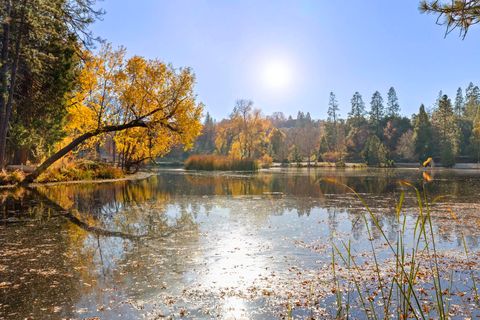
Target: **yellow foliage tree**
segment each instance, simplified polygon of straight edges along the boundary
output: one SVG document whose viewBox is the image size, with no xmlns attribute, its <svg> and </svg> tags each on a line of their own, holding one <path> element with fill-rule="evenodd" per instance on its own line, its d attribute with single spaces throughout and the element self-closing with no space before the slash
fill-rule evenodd
<svg viewBox="0 0 480 320">
<path fill-rule="evenodd" d="M 175 144 L 181 143 L 187 147 L 191 147 L 196 137 L 200 134 L 201 128 L 200 120 L 203 108 L 202 103 L 197 103 L 193 91 L 195 79 L 190 68 L 176 69 L 157 60 L 147 60 L 138 56 L 126 59 L 124 49 L 112 50 L 111 45 L 105 45 L 96 56 L 86 52 L 82 70 L 81 69 L 76 90 L 72 93 L 70 106 L 68 112 L 66 129 L 68 138 L 64 141 L 59 150 L 44 162 L 23 181 L 27 183 L 33 181 L 52 164 L 70 152 L 82 147 L 89 147 L 101 141 L 107 133 L 114 134 L 114 141 L 119 144 L 119 149 L 128 156 L 128 161 L 141 161 L 164 154 Z"/>
<path fill-rule="evenodd" d="M 261 112 L 257 109 L 253 109 L 253 102 L 245 100 L 238 100 L 234 109 L 229 119 L 220 122 L 217 128 L 216 143 L 217 149 L 220 153 L 224 153 L 236 158 L 244 159 L 249 158 L 257 159 L 263 156 L 267 151 L 267 147 L 273 127 L 269 120 L 262 116 Z"/>
</svg>

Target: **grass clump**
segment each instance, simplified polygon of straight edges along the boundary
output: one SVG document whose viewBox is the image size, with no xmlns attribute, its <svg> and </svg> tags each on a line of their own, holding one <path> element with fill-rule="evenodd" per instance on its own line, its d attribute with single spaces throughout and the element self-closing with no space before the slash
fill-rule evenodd
<svg viewBox="0 0 480 320">
<path fill-rule="evenodd" d="M 84 180 L 107 179 L 115 179 L 124 177 L 123 171 L 119 168 L 111 166 L 107 164 L 88 160 L 70 161 L 66 160 L 61 162 L 57 165 L 50 168 L 37 179 L 38 182 L 54 182 L 75 181 Z"/>
<path fill-rule="evenodd" d="M 213 155 L 193 155 L 188 158 L 185 162 L 185 169 L 190 170 L 222 171 L 257 171 L 259 167 L 258 161 L 251 159 L 236 159 L 229 157 L 225 156 Z"/>
<path fill-rule="evenodd" d="M 454 279 L 454 273 L 449 274 L 442 268 L 437 249 L 435 233 L 431 218 L 431 207 L 439 198 L 429 199 L 425 186 L 420 190 L 408 181 L 399 181 L 403 188 L 413 190 L 418 206 L 418 214 L 414 222 L 413 234 L 409 237 L 406 231 L 407 215 L 403 211 L 406 190 L 402 190 L 395 210 L 398 229 L 394 238 L 389 237 L 375 215 L 361 196 L 352 188 L 333 179 L 322 179 L 325 182 L 342 186 L 359 200 L 365 208 L 361 218 L 370 241 L 370 273 L 367 281 L 360 275 L 365 275 L 365 265 L 361 266 L 357 254 L 353 253 L 350 241 L 332 242 L 332 275 L 335 294 L 337 319 L 351 319 L 354 300 L 360 309 L 356 309 L 355 316 L 363 313 L 365 319 L 384 319 L 388 318 L 405 319 L 449 319 L 451 315 L 452 286 Z M 471 301 L 478 307 L 479 297 L 474 273 L 469 267 L 469 252 L 463 234 L 462 238 L 467 264 L 461 272 L 469 275 Z M 374 234 L 376 234 L 389 253 L 391 263 L 386 263 L 380 259 L 378 249 L 374 244 Z M 346 270 L 342 277 L 338 274 L 338 270 Z M 452 212 L 452 218 L 456 221 L 456 217 Z"/>
<path fill-rule="evenodd" d="M 6 185 L 15 184 L 19 183 L 24 180 L 25 176 L 25 174 L 23 171 L 17 170 L 10 172 L 1 169 L 0 174 L 0 185 Z"/>
</svg>

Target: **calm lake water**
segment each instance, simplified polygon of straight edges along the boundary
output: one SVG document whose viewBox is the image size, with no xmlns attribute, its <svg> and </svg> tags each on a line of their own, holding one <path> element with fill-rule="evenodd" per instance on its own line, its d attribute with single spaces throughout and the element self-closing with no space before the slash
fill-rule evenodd
<svg viewBox="0 0 480 320">
<path fill-rule="evenodd" d="M 148 179 L 110 183 L 54 185 L 34 189 L 0 190 L 0 319 L 58 319 L 67 318 L 136 319 L 191 318 L 210 319 L 321 318 L 335 315 L 331 268 L 332 243 L 350 242 L 359 260 L 368 263 L 368 256 L 361 253 L 368 251 L 372 242 L 381 247 L 385 243 L 368 218 L 372 232 L 371 240 L 364 220 L 365 206 L 341 185 L 325 182 L 322 178 L 332 178 L 355 189 L 373 210 L 388 238 L 394 242 L 399 226 L 395 209 L 403 189 L 406 193 L 403 213 L 406 217 L 407 234 L 412 232 L 418 209 L 413 188 L 401 187 L 398 180 L 407 180 L 419 188 L 425 188 L 429 199 L 442 196 L 433 207 L 432 220 L 438 248 L 451 263 L 456 276 L 451 291 L 469 291 L 467 275 L 470 270 L 478 278 L 478 266 L 472 263 L 467 270 L 461 257 L 465 254 L 462 237 L 466 240 L 472 262 L 479 260 L 480 212 L 480 171 L 436 170 L 426 176 L 418 170 L 404 169 L 331 170 L 325 169 L 272 169 L 253 174 L 233 173 L 187 172 L 173 169 L 160 171 Z M 475 304 L 458 296 L 451 304 L 476 317 Z M 379 251 L 379 259 L 388 260 L 388 251 Z M 358 311 L 355 317 L 362 318 L 362 313 Z"/>
</svg>

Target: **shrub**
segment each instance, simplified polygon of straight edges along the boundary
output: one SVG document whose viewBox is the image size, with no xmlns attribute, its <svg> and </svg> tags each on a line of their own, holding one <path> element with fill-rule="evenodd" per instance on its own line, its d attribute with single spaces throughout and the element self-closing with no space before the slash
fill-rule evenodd
<svg viewBox="0 0 480 320">
<path fill-rule="evenodd" d="M 119 168 L 113 167 L 106 164 L 87 160 L 81 160 L 77 161 L 62 161 L 57 165 L 48 169 L 36 180 L 39 182 L 51 182 L 74 181 L 83 180 L 106 179 L 115 179 L 123 177 L 124 175 L 123 171 Z"/>
<path fill-rule="evenodd" d="M 120 168 L 107 166 L 106 166 L 99 168 L 96 172 L 96 176 L 97 178 L 106 179 L 116 179 L 120 178 L 124 176 L 123 172 Z"/>
<path fill-rule="evenodd" d="M 16 184 L 20 182 L 25 178 L 25 174 L 23 171 L 17 170 L 16 170 L 12 172 L 8 172 L 4 170 L 0 170 L 0 185 Z"/>
<path fill-rule="evenodd" d="M 11 173 L 10 174 L 10 181 L 13 183 L 19 183 L 23 181 L 25 177 L 25 173 L 24 172 L 19 170 L 16 170 Z"/>
<path fill-rule="evenodd" d="M 264 154 L 259 160 L 262 168 L 270 168 L 273 162 L 273 158 L 267 154 Z"/>
<path fill-rule="evenodd" d="M 189 170 L 224 171 L 258 171 L 258 165 L 257 161 L 250 159 L 236 159 L 229 157 L 225 156 L 211 155 L 191 155 L 185 162 L 185 169 Z"/>
</svg>

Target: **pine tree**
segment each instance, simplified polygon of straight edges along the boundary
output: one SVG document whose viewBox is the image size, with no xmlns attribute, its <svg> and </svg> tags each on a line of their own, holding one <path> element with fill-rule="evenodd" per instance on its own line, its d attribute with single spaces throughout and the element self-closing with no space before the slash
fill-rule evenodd
<svg viewBox="0 0 480 320">
<path fill-rule="evenodd" d="M 309 121 L 310 123 L 312 119 L 310 114 L 311 113 L 307 112 L 305 118 L 305 119 L 308 124 Z"/>
<path fill-rule="evenodd" d="M 194 152 L 202 154 L 212 154 L 215 150 L 215 121 L 207 111 L 203 125 L 201 135 L 197 139 L 195 145 Z"/>
<path fill-rule="evenodd" d="M 419 8 L 422 13 L 432 13 L 437 15 L 436 23 L 447 26 L 446 27 L 445 35 L 456 29 L 460 30 L 460 36 L 465 37 L 470 27 L 479 23 L 480 22 L 479 5 L 479 0 L 444 1 L 434 0 L 421 0 Z"/>
<path fill-rule="evenodd" d="M 473 122 L 473 127 L 472 134 L 470 138 L 471 145 L 472 147 L 473 155 L 477 162 L 480 162 L 480 112 L 476 117 Z"/>
<path fill-rule="evenodd" d="M 386 112 L 388 117 L 398 117 L 400 114 L 400 107 L 398 102 L 398 98 L 395 89 L 392 87 L 390 87 L 387 97 L 387 110 Z"/>
<path fill-rule="evenodd" d="M 383 103 L 383 99 L 380 93 L 381 92 L 376 91 L 373 95 L 371 100 L 370 121 L 374 129 L 374 130 L 378 137 L 382 136 L 382 132 L 381 123 L 385 115 L 385 110 Z"/>
<path fill-rule="evenodd" d="M 351 100 L 351 110 L 349 114 L 347 115 L 351 118 L 360 118 L 365 116 L 365 105 L 362 98 L 361 94 L 359 92 L 355 92 Z"/>
<path fill-rule="evenodd" d="M 432 123 L 434 128 L 436 140 L 437 149 L 441 158 L 442 164 L 446 166 L 452 166 L 455 162 L 455 158 L 458 152 L 459 136 L 456 119 L 451 102 L 447 95 L 443 95 L 439 102 L 439 107 L 432 115 Z"/>
<path fill-rule="evenodd" d="M 414 134 L 415 153 L 419 161 L 422 162 L 432 155 L 432 127 L 427 113 L 423 104 L 419 107 L 419 114 L 415 117 Z"/>
<path fill-rule="evenodd" d="M 457 90 L 455 101 L 454 109 L 455 113 L 457 116 L 459 118 L 463 116 L 465 112 L 465 105 L 462 90 L 460 86 Z"/>
<path fill-rule="evenodd" d="M 363 151 L 362 152 L 365 162 L 369 165 L 375 165 L 379 166 L 384 165 L 388 163 L 388 153 L 386 148 L 380 140 L 376 135 L 373 135 L 368 138 Z"/>
<path fill-rule="evenodd" d="M 336 151 L 338 148 L 338 134 L 337 121 L 339 117 L 338 110 L 339 112 L 339 106 L 334 93 L 330 92 L 329 102 L 329 106 L 327 112 L 328 116 L 326 130 L 328 138 L 329 145 L 332 146 Z"/>
<path fill-rule="evenodd" d="M 339 106 L 334 93 L 332 92 L 330 92 L 329 102 L 329 106 L 327 112 L 328 116 L 328 120 L 336 124 L 338 117 Z"/>
<path fill-rule="evenodd" d="M 92 44 L 93 37 L 88 29 L 89 25 L 104 12 L 95 10 L 95 0 L 38 0 L 18 1 L 7 0 L 1 2 L 0 7 L 2 27 L 0 62 L 0 167 L 5 167 L 7 156 L 7 136 L 19 133 L 14 131 L 8 133 L 12 126 L 12 116 L 22 112 L 22 105 L 44 107 L 49 101 L 53 104 L 62 104 L 63 94 L 68 88 L 70 79 L 72 52 L 79 51 L 80 43 L 87 47 Z M 60 112 L 59 116 L 51 114 L 51 118 L 56 118 L 62 119 L 62 111 L 52 108 L 54 112 Z M 45 131 L 41 136 L 49 138 L 56 135 Z M 42 114 L 46 111 L 35 110 L 32 114 Z M 49 95 L 39 98 L 34 94 L 44 94 Z M 59 123 L 55 123 L 49 127 L 54 128 Z M 58 85 L 57 91 L 51 86 Z M 57 92 L 57 96 L 48 96 Z M 23 131 L 28 133 L 28 129 Z"/>
<path fill-rule="evenodd" d="M 295 123 L 296 127 L 302 127 L 304 125 L 305 121 L 305 115 L 302 111 L 298 111 L 296 121 Z"/>
<path fill-rule="evenodd" d="M 474 121 L 476 117 L 480 107 L 480 91 L 479 87 L 470 82 L 466 90 L 465 99 L 465 115 L 469 120 Z"/>
<path fill-rule="evenodd" d="M 433 110 L 435 110 L 439 108 L 439 103 L 441 99 L 443 96 L 443 92 L 444 91 L 440 90 L 433 106 Z M 430 113 L 431 115 L 431 112 Z"/>
<path fill-rule="evenodd" d="M 464 98 L 462 89 L 459 87 L 457 90 L 454 106 L 454 114 L 455 112 L 457 130 L 459 135 L 459 139 L 458 154 L 465 156 L 470 156 L 472 149 L 472 120 L 466 116 L 466 102 Z M 468 91 L 470 92 L 473 86 L 472 83 Z"/>
</svg>

